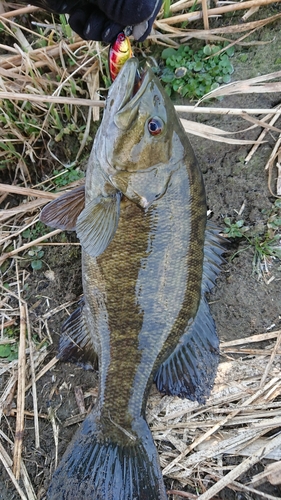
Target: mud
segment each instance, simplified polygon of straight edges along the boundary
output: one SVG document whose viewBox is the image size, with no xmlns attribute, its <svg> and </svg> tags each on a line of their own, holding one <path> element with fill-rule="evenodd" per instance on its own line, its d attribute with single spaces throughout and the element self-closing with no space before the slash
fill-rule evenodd
<svg viewBox="0 0 281 500">
<path fill-rule="evenodd" d="M 264 169 L 277 135 L 273 133 L 267 135 L 268 143 L 262 145 L 247 166 L 244 161 L 251 146 L 227 145 L 189 136 L 204 175 L 210 218 L 224 230 L 224 218 L 229 217 L 235 220 L 244 219 L 245 225 L 262 237 L 266 229 L 266 224 L 274 199 L 269 192 L 267 184 L 267 174 Z M 226 254 L 226 259 L 214 293 L 209 297 L 220 340 L 230 340 L 264 332 L 269 328 L 279 329 L 281 324 L 281 303 L 280 292 L 281 270 L 280 261 L 272 260 L 269 264 L 269 271 L 259 278 L 253 266 L 254 248 L 243 239 L 229 242 Z M 78 248 L 66 246 L 45 251 L 44 260 L 46 264 L 41 272 L 35 272 L 30 275 L 26 297 L 30 306 L 32 324 L 37 326 L 41 316 L 63 303 L 77 300 L 82 292 L 80 254 Z M 59 363 L 38 382 L 39 412 L 46 416 L 56 411 L 59 428 L 59 445 L 58 450 L 60 458 L 78 425 L 64 427 L 65 420 L 77 413 L 77 407 L 74 396 L 74 387 L 80 385 L 85 393 L 96 386 L 97 376 L 72 365 Z M 38 500 L 43 499 L 55 465 L 55 449 L 51 424 L 49 418 L 40 418 L 40 449 L 35 451 L 33 421 L 26 419 L 23 457 L 33 483 Z M 235 70 L 232 81 L 278 70 L 276 62 L 281 40 L 279 26 L 271 26 L 255 36 L 271 43 L 247 48 L 250 64 L 241 64 L 238 52 L 233 63 Z M 222 107 L 270 107 L 278 102 L 278 94 L 255 94 L 228 98 L 219 102 Z M 187 118 L 210 124 L 217 127 L 231 130 L 246 128 L 248 124 L 240 119 L 219 116 L 208 118 L 204 115 L 192 115 Z M 47 361 L 55 355 L 62 321 L 76 304 L 56 314 L 48 322 L 53 341 Z M 0 472 L 0 500 L 11 500 L 20 498 L 12 488 L 7 475 Z M 266 485 L 264 491 L 273 495 L 281 496 L 281 488 Z M 245 498 L 239 494 L 231 494 L 228 489 L 220 498 Z M 95 403 L 94 392 L 86 398 L 86 409 Z M 5 430 L 11 437 L 14 430 L 11 417 Z M 32 398 L 29 392 L 26 403 L 26 409 L 32 411 Z M 54 281 L 47 278 L 44 274 L 49 267 L 54 273 Z M 256 139 L 260 129 L 245 133 L 249 137 Z M 241 215 L 237 215 L 244 203 L 245 207 Z M 267 284 L 272 276 L 274 280 Z M 167 480 L 167 488 L 171 487 Z M 278 119 L 277 127 L 281 125 Z"/>
</svg>

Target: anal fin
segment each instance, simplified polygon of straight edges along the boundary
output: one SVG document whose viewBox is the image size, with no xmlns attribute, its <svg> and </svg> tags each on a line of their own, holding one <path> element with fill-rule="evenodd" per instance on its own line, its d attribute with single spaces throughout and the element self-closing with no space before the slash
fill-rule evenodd
<svg viewBox="0 0 281 500">
<path fill-rule="evenodd" d="M 72 362 L 86 369 L 96 369 L 98 358 L 96 353 L 94 350 L 91 339 L 90 334 L 83 310 L 85 301 L 81 300 L 79 306 L 62 325 L 62 334 L 60 338 L 58 352 L 57 356 L 60 360 Z"/>
</svg>

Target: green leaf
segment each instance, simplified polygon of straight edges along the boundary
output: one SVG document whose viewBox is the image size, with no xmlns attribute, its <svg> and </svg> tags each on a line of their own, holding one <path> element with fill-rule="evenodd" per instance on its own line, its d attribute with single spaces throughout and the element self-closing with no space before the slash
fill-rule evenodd
<svg viewBox="0 0 281 500">
<path fill-rule="evenodd" d="M 193 68 L 195 72 L 198 72 L 202 70 L 203 68 L 203 63 L 202 61 L 198 61 L 194 66 L 194 68 Z"/>
<path fill-rule="evenodd" d="M 226 52 L 229 57 L 232 57 L 233 56 L 235 51 L 234 46 L 229 47 L 226 51 Z"/>
<path fill-rule="evenodd" d="M 231 80 L 231 79 L 230 75 L 224 75 L 222 79 L 223 83 L 228 84 Z"/>
<path fill-rule="evenodd" d="M 172 57 L 172 56 L 177 54 L 177 51 L 173 48 L 167 48 L 163 50 L 161 56 L 163 59 L 167 59 L 168 57 Z"/>
<path fill-rule="evenodd" d="M 212 51 L 211 47 L 210 45 L 206 45 L 203 49 L 203 53 L 207 56 L 211 55 Z"/>
<path fill-rule="evenodd" d="M 244 220 L 239 220 L 236 222 L 236 226 L 239 228 L 241 228 L 244 224 Z"/>
<path fill-rule="evenodd" d="M 1 345 L 0 346 L 0 358 L 7 358 L 11 353 L 11 345 L 9 344 L 3 344 Z"/>
<path fill-rule="evenodd" d="M 31 266 L 33 270 L 40 270 L 42 268 L 42 264 L 43 265 L 41 260 L 34 260 L 31 262 Z"/>
</svg>

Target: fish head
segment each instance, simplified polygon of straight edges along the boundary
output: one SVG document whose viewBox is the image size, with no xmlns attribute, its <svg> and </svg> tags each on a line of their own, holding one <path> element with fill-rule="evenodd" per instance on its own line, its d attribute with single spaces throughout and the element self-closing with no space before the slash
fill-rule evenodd
<svg viewBox="0 0 281 500">
<path fill-rule="evenodd" d="M 139 78 L 137 77 L 139 64 L 137 58 L 131 58 L 124 65 L 110 89 L 102 122 L 100 129 L 98 149 L 103 160 L 101 167 L 105 169 L 110 182 L 127 197 L 145 209 L 166 191 L 171 174 L 180 160 L 184 158 L 188 141 L 172 104 L 169 98 L 151 68 L 147 68 Z"/>
</svg>

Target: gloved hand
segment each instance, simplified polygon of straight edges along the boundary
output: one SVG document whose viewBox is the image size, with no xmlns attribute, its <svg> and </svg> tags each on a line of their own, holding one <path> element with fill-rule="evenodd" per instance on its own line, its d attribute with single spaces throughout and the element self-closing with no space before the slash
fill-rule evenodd
<svg viewBox="0 0 281 500">
<path fill-rule="evenodd" d="M 69 23 L 73 30 L 80 35 L 83 39 L 110 42 L 114 40 L 118 33 L 128 26 L 132 26 L 133 30 L 132 34 L 136 40 L 143 41 L 149 34 L 156 16 L 160 9 L 163 0 L 30 0 L 25 3 L 30 3 L 58 13 L 66 13 L 70 14 Z"/>
</svg>

